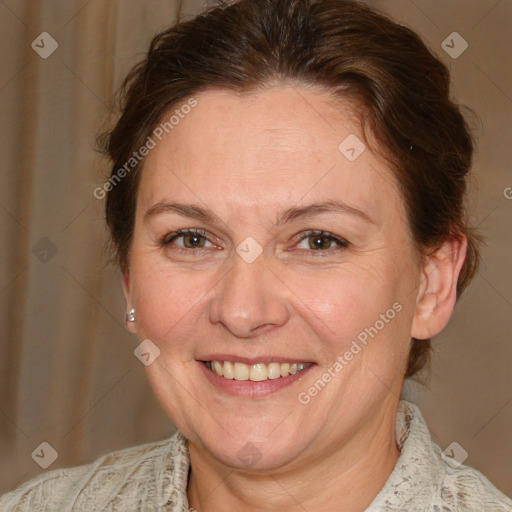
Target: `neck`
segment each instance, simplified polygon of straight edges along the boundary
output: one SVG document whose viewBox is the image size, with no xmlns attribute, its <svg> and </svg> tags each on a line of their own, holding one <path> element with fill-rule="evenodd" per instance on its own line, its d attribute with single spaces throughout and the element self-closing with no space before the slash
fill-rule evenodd
<svg viewBox="0 0 512 512">
<path fill-rule="evenodd" d="M 329 445 L 326 450 L 290 467 L 270 471 L 248 472 L 230 468 L 213 459 L 202 447 L 189 442 L 191 470 L 187 492 L 190 507 L 201 512 L 218 512 L 241 510 L 249 512 L 322 510 L 322 512 L 363 512 L 371 503 L 383 486 L 394 468 L 400 452 L 396 444 L 395 427 L 396 408 L 385 408 L 372 424 L 362 429 L 347 442 L 340 442 L 339 446 Z"/>
</svg>

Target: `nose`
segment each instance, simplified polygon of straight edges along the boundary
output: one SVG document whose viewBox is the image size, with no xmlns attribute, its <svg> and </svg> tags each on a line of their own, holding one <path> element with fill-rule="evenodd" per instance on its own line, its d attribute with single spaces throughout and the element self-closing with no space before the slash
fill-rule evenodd
<svg viewBox="0 0 512 512">
<path fill-rule="evenodd" d="M 209 310 L 210 320 L 213 324 L 222 326 L 235 336 L 241 338 L 249 338 L 274 327 L 284 326 L 290 317 L 287 296 L 287 288 L 266 263 L 263 254 L 249 264 L 236 254 L 232 256 L 234 260 L 231 268 L 215 288 L 215 294 L 212 299 Z"/>
</svg>

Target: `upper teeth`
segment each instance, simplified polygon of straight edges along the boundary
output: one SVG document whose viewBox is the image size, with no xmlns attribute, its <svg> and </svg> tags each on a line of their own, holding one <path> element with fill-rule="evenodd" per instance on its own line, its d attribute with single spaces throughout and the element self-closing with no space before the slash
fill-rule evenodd
<svg viewBox="0 0 512 512">
<path fill-rule="evenodd" d="M 275 379 L 281 377 L 285 377 L 291 374 L 295 374 L 303 370 L 312 363 L 283 363 L 273 362 L 268 364 L 262 363 L 258 363 L 251 365 L 238 362 L 233 363 L 228 361 L 219 361 L 215 360 L 206 362 L 207 366 L 218 375 L 228 379 L 242 380 L 261 381 L 269 379 Z"/>
</svg>

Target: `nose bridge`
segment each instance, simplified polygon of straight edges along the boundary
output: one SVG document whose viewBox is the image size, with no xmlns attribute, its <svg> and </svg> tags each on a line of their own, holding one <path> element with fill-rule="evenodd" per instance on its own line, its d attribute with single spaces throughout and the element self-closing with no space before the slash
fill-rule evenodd
<svg viewBox="0 0 512 512">
<path fill-rule="evenodd" d="M 216 287 L 217 291 L 210 307 L 210 322 L 215 323 L 221 323 L 235 335 L 241 337 L 250 337 L 257 328 L 265 326 L 277 326 L 285 324 L 289 315 L 284 286 L 271 270 L 263 254 L 259 256 L 252 262 L 245 261 L 239 254 L 234 253 L 232 267 Z"/>
</svg>

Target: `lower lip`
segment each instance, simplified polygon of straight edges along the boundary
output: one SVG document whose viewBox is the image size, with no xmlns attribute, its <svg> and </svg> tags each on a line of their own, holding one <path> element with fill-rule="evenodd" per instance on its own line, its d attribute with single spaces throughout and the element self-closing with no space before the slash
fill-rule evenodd
<svg viewBox="0 0 512 512">
<path fill-rule="evenodd" d="M 218 375 L 207 367 L 204 363 L 197 361 L 197 363 L 207 379 L 216 387 L 228 394 L 234 396 L 253 398 L 264 397 L 283 389 L 302 379 L 316 364 L 312 364 L 300 372 L 284 377 L 280 377 L 276 379 L 268 379 L 264 381 L 243 381 L 232 379 L 227 379 Z"/>
</svg>

